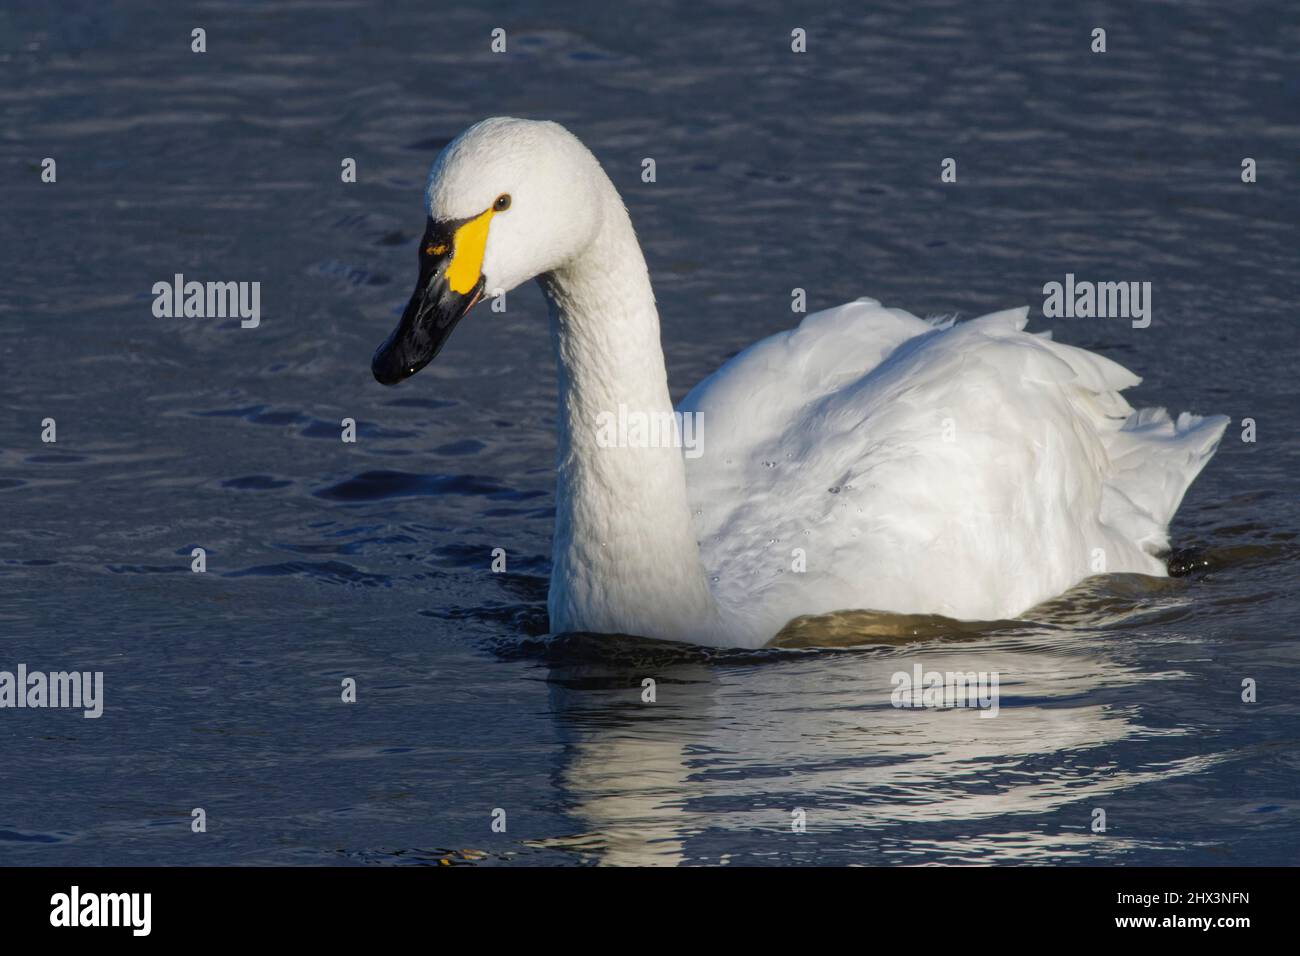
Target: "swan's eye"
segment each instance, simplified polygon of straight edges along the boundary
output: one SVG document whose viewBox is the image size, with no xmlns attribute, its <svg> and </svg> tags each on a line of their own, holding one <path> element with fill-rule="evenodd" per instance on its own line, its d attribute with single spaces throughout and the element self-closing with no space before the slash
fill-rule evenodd
<svg viewBox="0 0 1300 956">
<path fill-rule="evenodd" d="M 511 204 L 511 198 L 509 194 L 503 194 L 495 200 L 493 207 L 494 211 L 499 212 L 507 210 Z"/>
</svg>

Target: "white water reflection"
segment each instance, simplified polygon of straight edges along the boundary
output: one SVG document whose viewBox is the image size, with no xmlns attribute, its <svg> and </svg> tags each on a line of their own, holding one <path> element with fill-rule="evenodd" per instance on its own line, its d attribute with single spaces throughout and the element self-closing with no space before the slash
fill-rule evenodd
<svg viewBox="0 0 1300 956">
<path fill-rule="evenodd" d="M 1221 758 L 1209 754 L 1167 762 L 1118 766 L 1102 750 L 1126 739 L 1185 731 L 1142 727 L 1138 705 L 1104 702 L 1111 691 L 1147 682 L 1185 680 L 1185 673 L 1140 671 L 1100 653 L 1096 644 L 1063 649 L 1058 645 L 928 645 L 840 655 L 829 665 L 824 653 L 793 654 L 787 659 L 735 667 L 688 664 L 627 669 L 588 664 L 552 667 L 553 701 L 570 742 L 560 785 L 584 833 L 543 843 L 600 863 L 677 865 L 694 859 L 725 860 L 725 853 L 692 853 L 691 837 L 711 831 L 770 831 L 773 853 L 783 853 L 795 806 L 806 810 L 809 832 L 838 832 L 846 842 L 907 841 L 904 852 L 932 858 L 938 846 L 954 857 L 981 861 L 1097 857 L 1135 847 L 1131 837 L 1090 833 L 1091 809 L 1120 791 L 1200 771 Z M 997 718 L 981 718 L 975 709 L 898 709 L 890 705 L 891 676 L 918 663 L 928 671 L 998 671 L 1002 698 Z M 1034 816 L 1077 803 L 1077 830 L 1056 833 L 1036 831 Z M 972 825 L 970 838 L 918 839 L 903 829 L 938 822 Z M 657 678 L 657 703 L 640 703 L 642 676 Z M 754 848 L 753 832 L 742 843 Z"/>
</svg>

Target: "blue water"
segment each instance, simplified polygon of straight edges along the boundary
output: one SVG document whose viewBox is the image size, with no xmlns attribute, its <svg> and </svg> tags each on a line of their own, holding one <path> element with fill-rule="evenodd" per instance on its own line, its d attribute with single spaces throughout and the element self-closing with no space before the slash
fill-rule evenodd
<svg viewBox="0 0 1300 956">
<path fill-rule="evenodd" d="M 0 669 L 103 670 L 105 713 L 0 709 L 0 863 L 544 864 L 1053 862 L 1143 864 L 1294 864 L 1300 847 L 1300 759 L 1296 341 L 1300 15 L 1293 4 L 1123 4 L 899 3 L 815 13 L 747 2 L 541 5 L 291 3 L 7 5 L 0 13 L 0 403 Z M 790 325 L 790 289 L 804 287 L 814 310 L 867 294 L 919 314 L 974 314 L 1029 303 L 1032 327 L 1114 358 L 1145 377 L 1134 402 L 1231 416 L 1234 425 L 1175 520 L 1173 579 L 1098 578 L 1024 623 L 985 631 L 928 629 L 914 641 L 723 654 L 621 638 L 547 637 L 545 602 L 553 505 L 555 381 L 540 293 L 512 292 L 507 314 L 472 314 L 436 363 L 393 391 L 370 378 L 369 355 L 395 323 L 414 281 L 423 178 L 441 146 L 469 123 L 497 113 L 560 120 L 591 146 L 625 196 L 655 280 L 674 397 L 748 343 Z M 1042 318 L 1042 288 L 1065 277 L 1152 282 L 1154 322 L 1145 330 L 1121 320 Z M 999 671 L 1000 716 L 890 707 L 892 673 L 928 669 Z M 193 279 L 262 282 L 262 323 L 153 317 L 151 286 L 180 272 Z M 958 159 L 958 183 L 939 183 L 940 159 Z M 1108 53 L 1088 51 L 1093 27 L 1108 29 Z M 341 158 L 357 159 L 359 182 L 340 183 Z M 360 423 L 355 445 L 338 440 L 344 416 Z M 508 29 L 508 54 L 488 51 L 496 26 Z M 808 53 L 789 52 L 794 26 L 808 30 Z M 206 28 L 208 53 L 190 53 L 192 28 Z M 190 572 L 191 548 L 207 549 L 207 573 Z M 1258 183 L 1240 182 L 1244 156 L 1258 161 Z M 39 181 L 45 156 L 58 160 L 56 184 Z M 495 547 L 509 554 L 507 574 L 488 570 Z M 642 158 L 657 159 L 657 183 L 640 181 Z M 645 676 L 657 679 L 657 703 L 640 702 Z M 57 420 L 57 443 L 41 443 L 44 418 Z M 207 833 L 191 832 L 192 809 L 207 811 Z M 356 680 L 357 703 L 339 700 L 344 679 Z M 807 812 L 807 832 L 791 832 L 793 809 Z"/>
</svg>

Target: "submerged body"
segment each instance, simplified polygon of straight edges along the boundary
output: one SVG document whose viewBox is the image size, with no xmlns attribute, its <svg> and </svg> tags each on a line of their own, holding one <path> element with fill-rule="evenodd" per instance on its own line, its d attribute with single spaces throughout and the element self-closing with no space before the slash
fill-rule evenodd
<svg viewBox="0 0 1300 956">
<path fill-rule="evenodd" d="M 795 329 L 755 343 L 697 386 L 678 409 L 700 416 L 701 455 L 686 459 L 677 445 L 613 446 L 601 440 L 599 423 L 622 408 L 656 418 L 672 414 L 654 299 L 642 254 L 618 193 L 585 147 L 557 124 L 497 118 L 473 126 L 446 148 L 431 172 L 420 283 L 400 326 L 374 356 L 375 377 L 390 384 L 415 372 L 438 353 L 455 324 L 481 296 L 538 277 L 550 303 L 560 394 L 557 517 L 549 607 L 552 630 L 622 633 L 724 646 L 761 646 L 794 617 L 855 608 L 978 619 L 1013 617 L 1096 572 L 1163 573 L 1168 524 L 1187 487 L 1213 452 L 1227 419 L 1133 410 L 1119 393 L 1140 380 L 1109 359 L 1023 331 L 1027 310 L 1005 311 L 943 329 L 867 299 L 809 316 Z"/>
</svg>

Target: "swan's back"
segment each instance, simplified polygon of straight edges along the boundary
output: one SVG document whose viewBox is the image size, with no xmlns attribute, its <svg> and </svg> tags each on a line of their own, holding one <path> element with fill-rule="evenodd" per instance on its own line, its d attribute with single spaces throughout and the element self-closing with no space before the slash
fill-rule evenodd
<svg viewBox="0 0 1300 956">
<path fill-rule="evenodd" d="M 944 328 L 867 299 L 806 317 L 800 327 L 754 344 L 696 387 L 679 408 L 703 414 L 704 455 L 688 462 L 688 486 L 703 558 L 724 618 L 736 621 L 738 642 L 751 643 L 797 616 L 853 608 L 989 619 L 1012 617 L 1099 571 L 1163 574 L 1168 525 L 1187 488 L 1213 452 L 1228 419 L 1182 414 L 1175 422 L 1161 409 L 1134 410 L 1119 393 L 1141 379 L 1108 358 L 1024 332 L 1027 308 L 997 313 Z"/>
</svg>

